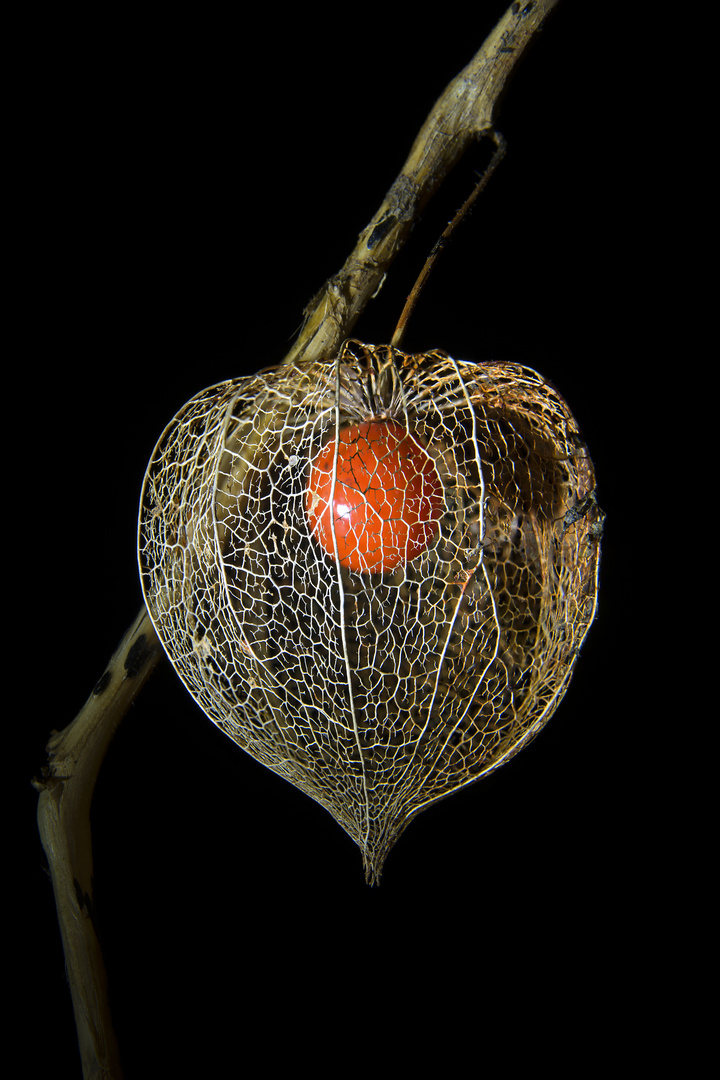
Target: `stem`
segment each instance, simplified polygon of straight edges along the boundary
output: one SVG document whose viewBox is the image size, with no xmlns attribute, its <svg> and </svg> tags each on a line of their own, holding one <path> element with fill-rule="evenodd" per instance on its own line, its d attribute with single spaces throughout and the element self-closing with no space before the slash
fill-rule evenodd
<svg viewBox="0 0 720 1080">
<path fill-rule="evenodd" d="M 122 1072 L 108 1003 L 106 974 L 94 921 L 92 857 L 90 806 L 97 776 L 108 747 L 120 721 L 154 669 L 163 651 L 144 606 L 120 643 L 107 668 L 75 720 L 62 731 L 53 733 L 48 744 L 48 764 L 34 784 L 39 791 L 38 826 L 50 869 L 73 1004 L 85 1080 L 121 1080 Z"/>
<path fill-rule="evenodd" d="M 420 294 L 441 252 L 445 250 L 451 236 L 468 213 L 506 153 L 506 142 L 499 133 L 493 133 L 492 137 L 496 145 L 496 150 L 487 168 L 471 193 L 436 242 L 407 299 L 391 341 L 393 347 L 399 348 L 403 338 L 409 318 L 416 305 Z"/>
</svg>

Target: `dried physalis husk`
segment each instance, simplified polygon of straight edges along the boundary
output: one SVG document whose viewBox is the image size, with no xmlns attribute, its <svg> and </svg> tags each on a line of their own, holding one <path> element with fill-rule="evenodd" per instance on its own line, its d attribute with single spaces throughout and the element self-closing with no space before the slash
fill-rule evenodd
<svg viewBox="0 0 720 1080">
<path fill-rule="evenodd" d="M 378 880 L 387 853 L 407 824 L 423 809 L 494 770 L 527 743 L 547 721 L 562 697 L 595 612 L 602 513 L 594 500 L 594 468 L 566 403 L 538 373 L 517 364 L 460 362 L 437 350 L 419 356 L 349 340 L 334 360 L 288 366 L 209 388 L 190 401 L 169 424 L 155 450 L 145 478 L 139 522 L 139 562 L 147 607 L 173 666 L 208 717 L 247 752 L 325 806 L 361 848 L 369 882 Z"/>
</svg>

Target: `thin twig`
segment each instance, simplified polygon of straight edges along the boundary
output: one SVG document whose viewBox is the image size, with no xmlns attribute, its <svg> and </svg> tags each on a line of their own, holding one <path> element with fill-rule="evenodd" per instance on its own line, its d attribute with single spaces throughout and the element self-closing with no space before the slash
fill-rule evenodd
<svg viewBox="0 0 720 1080">
<path fill-rule="evenodd" d="M 487 184 L 506 152 L 506 143 L 502 135 L 496 132 L 491 135 L 497 147 L 487 168 L 472 191 L 436 242 L 421 271 L 407 299 L 390 343 L 394 347 L 399 348 L 403 338 L 409 318 L 437 260 L 460 223 L 464 219 Z"/>
</svg>

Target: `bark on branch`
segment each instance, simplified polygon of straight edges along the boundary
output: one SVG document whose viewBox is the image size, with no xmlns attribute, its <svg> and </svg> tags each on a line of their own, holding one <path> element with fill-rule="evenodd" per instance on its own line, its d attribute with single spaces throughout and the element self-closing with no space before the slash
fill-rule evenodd
<svg viewBox="0 0 720 1080">
<path fill-rule="evenodd" d="M 50 870 L 61 932 L 85 1080 L 120 1080 L 122 1073 L 108 1003 L 106 974 L 94 923 L 92 852 L 90 821 L 90 805 L 100 767 L 120 721 L 154 669 L 163 650 L 144 606 L 117 648 L 106 669 L 76 719 L 61 732 L 53 732 L 47 747 L 49 761 L 34 784 L 39 791 L 38 827 Z"/>
</svg>

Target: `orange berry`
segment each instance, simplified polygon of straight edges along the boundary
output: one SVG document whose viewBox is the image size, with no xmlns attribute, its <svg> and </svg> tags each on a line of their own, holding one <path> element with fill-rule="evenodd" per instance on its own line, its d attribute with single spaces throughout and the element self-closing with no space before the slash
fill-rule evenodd
<svg viewBox="0 0 720 1080">
<path fill-rule="evenodd" d="M 435 537 L 442 508 L 442 485 L 431 458 L 418 442 L 408 435 L 401 425 L 392 421 L 367 421 L 340 430 L 333 512 L 340 564 L 353 570 L 379 573 L 392 570 L 420 555 Z M 336 439 L 331 439 L 318 453 L 312 464 L 306 494 L 306 511 L 313 535 L 325 551 L 334 558 L 330 505 Z"/>
</svg>

